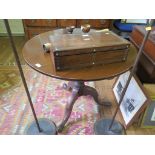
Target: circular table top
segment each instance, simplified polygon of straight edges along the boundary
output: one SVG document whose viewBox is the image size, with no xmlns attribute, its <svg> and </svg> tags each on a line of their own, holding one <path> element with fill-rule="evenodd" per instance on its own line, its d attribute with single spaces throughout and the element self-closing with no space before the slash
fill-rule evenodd
<svg viewBox="0 0 155 155">
<path fill-rule="evenodd" d="M 61 71 L 56 71 L 50 53 L 44 53 L 43 47 L 43 44 L 49 42 L 48 37 L 49 39 L 49 35 L 54 35 L 58 33 L 62 33 L 64 29 L 59 29 L 57 30 L 49 31 L 36 36 L 31 39 L 27 41 L 22 50 L 23 56 L 27 64 L 35 70 L 48 76 L 60 79 L 71 81 L 94 81 L 107 79 L 112 78 L 121 74 L 125 72 L 131 68 L 135 60 L 137 53 L 136 48 L 135 48 L 132 43 L 128 54 L 127 60 L 123 62 L 108 64 L 92 66 L 93 67 L 87 67 L 79 69 L 72 69 Z"/>
</svg>

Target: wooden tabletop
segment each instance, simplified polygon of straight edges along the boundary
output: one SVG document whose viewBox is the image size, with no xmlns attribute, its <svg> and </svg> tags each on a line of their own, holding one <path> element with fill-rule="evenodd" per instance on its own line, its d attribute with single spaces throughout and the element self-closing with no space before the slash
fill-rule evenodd
<svg viewBox="0 0 155 155">
<path fill-rule="evenodd" d="M 22 50 L 23 56 L 27 64 L 35 70 L 48 76 L 60 79 L 71 81 L 94 81 L 112 78 L 119 75 L 123 73 L 131 68 L 133 64 L 137 54 L 136 48 L 131 44 L 130 50 L 129 51 L 127 60 L 124 62 L 122 62 L 110 64 L 99 65 L 91 67 L 88 67 L 80 69 L 71 69 L 63 71 L 55 71 L 54 63 L 53 62 L 50 53 L 44 53 L 42 45 L 45 43 L 49 42 L 49 35 L 54 35 L 58 32 L 60 32 L 61 34 L 62 29 L 58 29 L 60 30 L 55 30 L 43 33 L 34 37 L 28 41 L 27 41 Z"/>
</svg>

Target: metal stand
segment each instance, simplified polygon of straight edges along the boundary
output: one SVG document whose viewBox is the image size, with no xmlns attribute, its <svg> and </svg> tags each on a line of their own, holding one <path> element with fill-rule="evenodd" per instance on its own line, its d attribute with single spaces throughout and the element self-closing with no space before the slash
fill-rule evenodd
<svg viewBox="0 0 155 155">
<path fill-rule="evenodd" d="M 125 86 L 123 90 L 117 107 L 113 117 L 112 119 L 103 119 L 98 121 L 94 124 L 95 134 L 105 135 L 109 134 L 107 135 L 113 135 L 122 134 L 124 133 L 123 129 L 124 130 L 123 126 L 117 121 L 115 119 L 121 104 L 127 89 L 131 79 L 135 72 L 137 68 L 137 65 L 139 61 L 139 59 L 141 55 L 146 42 L 151 31 L 151 27 L 153 24 L 154 20 L 151 20 L 150 22 L 150 26 L 147 26 L 146 29 L 147 31 L 144 38 L 140 48 L 137 56 L 132 69 L 131 68 L 130 74 L 127 81 Z"/>
<path fill-rule="evenodd" d="M 102 119 L 100 120 L 96 122 L 95 121 L 94 128 L 94 133 L 97 135 L 120 135 L 124 134 L 124 129 L 122 125 L 118 122 L 114 120 L 113 124 L 111 129 L 109 131 L 109 127 L 111 123 L 111 119 Z"/>
<path fill-rule="evenodd" d="M 9 24 L 7 19 L 4 19 L 4 21 L 7 31 L 10 41 L 13 51 L 19 70 L 22 80 L 27 96 L 30 104 L 35 121 L 36 122 L 32 123 L 26 133 L 29 134 L 56 134 L 57 130 L 55 124 L 53 122 L 49 122 L 49 121 L 44 119 L 43 121 L 42 119 L 38 121 L 33 105 L 29 91 L 27 85 L 24 75 L 21 65 L 19 58 L 14 42 L 11 32 Z"/>
<path fill-rule="evenodd" d="M 52 122 L 46 119 L 42 118 L 43 119 L 39 119 L 39 124 L 43 132 L 39 132 L 39 131 L 38 129 L 35 121 L 31 123 L 25 131 L 25 134 L 30 135 L 56 135 L 57 133 L 56 129 L 56 125 Z"/>
</svg>

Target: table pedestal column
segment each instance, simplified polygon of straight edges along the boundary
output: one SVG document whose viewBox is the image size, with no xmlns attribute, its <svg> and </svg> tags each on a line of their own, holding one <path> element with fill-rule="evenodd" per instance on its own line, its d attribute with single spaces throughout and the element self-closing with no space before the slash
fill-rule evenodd
<svg viewBox="0 0 155 155">
<path fill-rule="evenodd" d="M 82 96 L 91 95 L 94 99 L 96 103 L 99 103 L 98 96 L 98 94 L 95 88 L 85 85 L 84 82 L 78 81 L 72 82 L 72 81 L 67 84 L 69 85 L 65 84 L 63 86 L 63 88 L 67 90 L 72 92 L 72 93 L 68 100 L 65 111 L 64 117 L 61 123 L 58 128 L 58 132 L 61 132 L 69 118 L 71 114 L 73 106 L 79 96 Z"/>
</svg>

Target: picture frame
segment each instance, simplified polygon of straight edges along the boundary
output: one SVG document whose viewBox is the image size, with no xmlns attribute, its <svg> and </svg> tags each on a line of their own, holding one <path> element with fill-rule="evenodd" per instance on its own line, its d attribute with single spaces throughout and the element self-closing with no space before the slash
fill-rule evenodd
<svg viewBox="0 0 155 155">
<path fill-rule="evenodd" d="M 152 100 L 148 107 L 146 109 L 144 115 L 142 119 L 141 126 L 143 128 L 155 128 L 155 100 Z"/>
<path fill-rule="evenodd" d="M 123 121 L 122 123 L 126 129 L 134 122 L 145 109 L 150 101 L 148 96 L 143 86 L 140 82 L 136 76 L 135 74 L 131 79 L 125 94 L 119 109 L 123 119 Z M 119 100 L 124 87 L 128 79 L 130 72 L 131 71 L 128 71 L 118 77 L 115 82 L 113 86 L 113 92 L 117 103 L 119 103 Z"/>
</svg>

